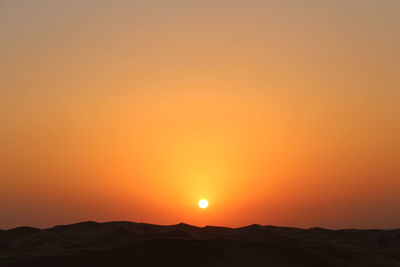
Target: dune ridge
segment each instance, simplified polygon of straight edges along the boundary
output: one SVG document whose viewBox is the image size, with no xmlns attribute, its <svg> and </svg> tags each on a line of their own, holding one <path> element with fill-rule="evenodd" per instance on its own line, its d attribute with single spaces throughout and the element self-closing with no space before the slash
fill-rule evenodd
<svg viewBox="0 0 400 267">
<path fill-rule="evenodd" d="M 355 229 L 333 230 L 318 228 L 304 229 L 253 224 L 245 227 L 233 228 L 217 226 L 198 227 L 183 223 L 168 226 L 122 221 L 101 223 L 90 221 L 67 225 L 58 225 L 51 228 L 41 229 L 26 226 L 0 231 L 0 266 L 10 267 L 85 266 L 227 266 L 370 266 L 400 266 L 400 229 L 386 230 L 359 230 Z"/>
</svg>

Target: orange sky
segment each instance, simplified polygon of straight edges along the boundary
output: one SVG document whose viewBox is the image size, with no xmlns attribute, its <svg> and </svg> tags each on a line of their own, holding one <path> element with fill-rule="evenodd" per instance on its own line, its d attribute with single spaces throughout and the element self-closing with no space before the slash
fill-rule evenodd
<svg viewBox="0 0 400 267">
<path fill-rule="evenodd" d="M 206 224 L 234 226 L 256 223 L 305 227 L 317 226 L 337 228 L 356 227 L 394 228 L 400 225 L 400 81 L 400 2 L 396 0 L 376 1 L 372 0 L 232 1 L 168 1 L 154 0 L 138 1 L 52 0 L 24 1 L 4 0 L 0 5 L 0 228 L 29 225 L 42 227 L 87 220 L 127 220 L 163 224 L 184 222 L 201 226 Z M 200 198 L 209 199 L 210 207 L 202 211 L 196 206 Z"/>
</svg>

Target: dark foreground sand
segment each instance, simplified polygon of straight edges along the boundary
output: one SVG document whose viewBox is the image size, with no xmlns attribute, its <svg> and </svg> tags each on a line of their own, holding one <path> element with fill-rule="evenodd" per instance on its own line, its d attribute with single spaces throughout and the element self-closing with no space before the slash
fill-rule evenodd
<svg viewBox="0 0 400 267">
<path fill-rule="evenodd" d="M 86 222 L 70 225 L 58 226 L 47 229 L 24 227 L 0 231 L 0 266 L 58 267 L 71 266 L 77 267 L 86 266 L 102 267 L 149 266 L 270 266 L 274 267 L 289 266 L 325 267 L 334 266 L 374 266 L 379 267 L 400 266 L 400 230 L 330 230 L 318 228 L 304 229 L 254 225 L 240 228 L 230 228 L 209 226 L 200 228 L 185 224 L 166 226 L 127 222 L 111 222 L 107 223 Z"/>
</svg>

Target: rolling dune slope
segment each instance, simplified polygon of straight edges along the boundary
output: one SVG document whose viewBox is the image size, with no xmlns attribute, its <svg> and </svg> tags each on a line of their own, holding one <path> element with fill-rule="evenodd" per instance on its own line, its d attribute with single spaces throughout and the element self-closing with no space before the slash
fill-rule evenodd
<svg viewBox="0 0 400 267">
<path fill-rule="evenodd" d="M 304 229 L 255 225 L 238 228 L 208 226 L 201 228 L 181 223 L 176 225 L 166 226 L 128 222 L 110 222 L 106 223 L 85 222 L 76 224 L 57 226 L 47 229 L 40 229 L 29 227 L 21 227 L 0 231 L 0 266 L 10 267 L 25 266 L 34 267 L 61 266 L 97 266 L 101 267 L 116 266 L 231 266 L 335 266 L 400 266 L 400 230 L 331 230 L 319 228 Z"/>
</svg>

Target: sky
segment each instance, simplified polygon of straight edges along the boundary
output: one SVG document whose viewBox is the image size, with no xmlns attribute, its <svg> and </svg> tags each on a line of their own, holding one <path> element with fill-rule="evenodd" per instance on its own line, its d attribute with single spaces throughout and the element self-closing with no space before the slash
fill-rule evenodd
<svg viewBox="0 0 400 267">
<path fill-rule="evenodd" d="M 400 228 L 400 17 L 400 1 L 396 0 L 216 0 L 210 1 L 156 0 L 136 1 L 116 0 L 1 0 L 0 9 L 0 230 L 25 225 L 44 227 L 90 220 L 103 221 L 125 220 L 161 224 L 189 223 L 200 226 L 209 225 L 242 226 L 252 223 L 301 227 L 358 228 Z M 209 209 L 199 209 L 196 202 L 203 197 L 209 201 Z"/>
</svg>

